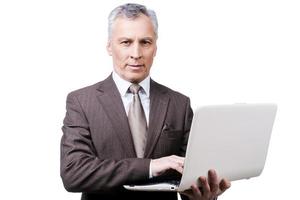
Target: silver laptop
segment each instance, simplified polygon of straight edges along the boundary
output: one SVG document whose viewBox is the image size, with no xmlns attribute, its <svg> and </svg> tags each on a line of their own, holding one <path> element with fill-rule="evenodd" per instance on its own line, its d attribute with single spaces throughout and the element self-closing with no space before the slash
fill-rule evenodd
<svg viewBox="0 0 300 200">
<path fill-rule="evenodd" d="M 277 105 L 273 104 L 233 104 L 229 105 L 218 105 L 206 106 L 196 109 L 191 128 L 186 154 L 183 173 L 180 181 L 154 183 L 150 183 L 143 185 L 123 185 L 127 190 L 148 191 L 183 191 L 189 189 L 193 183 L 197 183 L 197 179 L 201 176 L 207 176 L 208 169 L 215 169 L 220 177 L 225 178 L 231 181 L 255 177 L 260 175 L 264 167 L 268 150 L 269 143 L 273 125 L 277 109 Z"/>
</svg>

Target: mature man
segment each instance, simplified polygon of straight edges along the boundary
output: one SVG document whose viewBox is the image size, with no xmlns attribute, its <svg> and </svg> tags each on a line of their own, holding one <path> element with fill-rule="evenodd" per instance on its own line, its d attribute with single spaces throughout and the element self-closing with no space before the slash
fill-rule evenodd
<svg viewBox="0 0 300 200">
<path fill-rule="evenodd" d="M 187 141 L 193 115 L 189 98 L 155 82 L 149 76 L 151 67 L 156 53 L 157 27 L 158 27 L 155 13 L 138 4 L 125 4 L 114 9 L 109 16 L 109 35 L 107 50 L 113 61 L 113 73 L 106 79 L 96 84 L 70 93 L 67 98 L 67 111 L 62 130 L 63 134 L 61 142 L 61 175 L 65 188 L 72 192 L 82 192 L 82 199 L 88 200 L 99 199 L 105 199 L 109 200 L 116 199 L 177 199 L 176 193 L 160 192 L 134 192 L 125 190 L 121 185 L 142 181 L 165 174 L 173 170 L 182 173 Z M 219 183 L 216 171 L 210 170 L 207 177 L 200 177 L 201 190 L 194 184 L 190 190 L 185 192 L 182 198 L 207 200 L 215 198 L 230 187 L 230 183 L 224 179 Z"/>
</svg>

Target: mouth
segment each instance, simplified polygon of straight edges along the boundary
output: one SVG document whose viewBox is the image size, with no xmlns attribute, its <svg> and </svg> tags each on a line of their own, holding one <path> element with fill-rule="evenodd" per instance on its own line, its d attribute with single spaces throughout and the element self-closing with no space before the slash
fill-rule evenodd
<svg viewBox="0 0 300 200">
<path fill-rule="evenodd" d="M 127 66 L 133 69 L 138 69 L 144 67 L 144 65 L 142 64 L 127 64 Z"/>
</svg>

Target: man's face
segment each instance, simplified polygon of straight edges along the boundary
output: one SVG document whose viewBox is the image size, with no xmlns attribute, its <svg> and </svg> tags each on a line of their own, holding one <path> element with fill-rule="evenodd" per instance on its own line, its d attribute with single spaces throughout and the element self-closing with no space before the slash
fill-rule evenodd
<svg viewBox="0 0 300 200">
<path fill-rule="evenodd" d="M 124 17 L 120 17 L 115 20 L 112 26 L 111 38 L 108 42 L 107 47 L 108 54 L 112 56 L 113 60 L 113 65 L 116 73 L 129 82 L 138 83 L 145 79 L 149 74 L 157 48 L 156 43 L 156 37 L 153 26 L 151 21 L 146 15 L 141 15 L 133 20 Z"/>
</svg>

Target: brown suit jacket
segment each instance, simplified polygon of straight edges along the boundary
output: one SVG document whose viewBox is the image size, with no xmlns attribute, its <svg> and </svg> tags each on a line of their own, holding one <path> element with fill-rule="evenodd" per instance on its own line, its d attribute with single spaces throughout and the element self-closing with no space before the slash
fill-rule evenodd
<svg viewBox="0 0 300 200">
<path fill-rule="evenodd" d="M 184 156 L 193 114 L 190 104 L 189 98 L 151 80 L 150 85 L 150 109 L 148 135 L 144 159 L 136 158 L 136 155 L 125 110 L 120 95 L 114 82 L 111 75 L 103 81 L 96 84 L 70 93 L 67 98 L 67 110 L 62 129 L 63 133 L 61 144 L 61 176 L 66 190 L 73 192 L 82 192 L 82 199 L 88 200 L 99 199 L 107 199 L 108 200 L 125 198 L 132 199 L 177 199 L 176 193 L 144 192 L 133 192 L 125 190 L 121 185 L 149 179 L 149 169 L 150 159 L 158 158 L 174 154 Z"/>
</svg>

